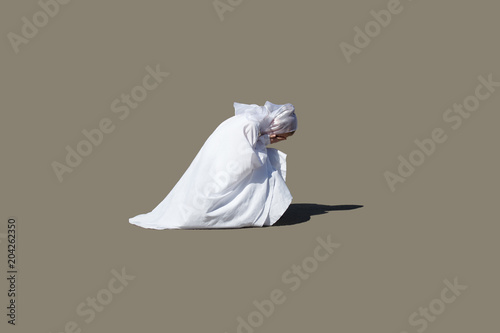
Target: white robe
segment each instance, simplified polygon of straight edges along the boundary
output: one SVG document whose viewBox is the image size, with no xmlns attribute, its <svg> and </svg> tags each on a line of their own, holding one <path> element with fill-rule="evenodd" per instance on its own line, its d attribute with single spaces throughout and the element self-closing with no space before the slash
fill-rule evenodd
<svg viewBox="0 0 500 333">
<path fill-rule="evenodd" d="M 268 135 L 259 135 L 259 122 L 247 119 L 244 115 L 236 115 L 221 123 L 206 141 L 186 171 L 168 195 L 149 213 L 141 214 L 129 219 L 130 223 L 144 228 L 157 229 L 188 229 L 221 228 L 260 227 L 274 224 L 284 213 L 292 201 L 292 196 L 285 182 L 286 176 L 286 154 L 276 149 L 265 147 L 271 142 Z"/>
</svg>

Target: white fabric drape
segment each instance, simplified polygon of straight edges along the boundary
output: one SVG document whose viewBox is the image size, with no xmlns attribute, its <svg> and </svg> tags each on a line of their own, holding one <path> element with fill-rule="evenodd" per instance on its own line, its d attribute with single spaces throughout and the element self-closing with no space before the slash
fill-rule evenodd
<svg viewBox="0 0 500 333">
<path fill-rule="evenodd" d="M 235 115 L 219 125 L 206 141 L 186 171 L 168 195 L 149 213 L 141 214 L 129 219 L 130 223 L 144 228 L 159 229 L 238 228 L 242 227 L 272 225 L 282 216 L 292 201 L 292 196 L 286 184 L 286 154 L 276 149 L 265 147 L 270 143 L 269 134 L 262 134 L 262 120 L 270 114 L 265 110 L 258 114 L 254 112 L 242 112 L 246 104 L 235 103 Z"/>
</svg>

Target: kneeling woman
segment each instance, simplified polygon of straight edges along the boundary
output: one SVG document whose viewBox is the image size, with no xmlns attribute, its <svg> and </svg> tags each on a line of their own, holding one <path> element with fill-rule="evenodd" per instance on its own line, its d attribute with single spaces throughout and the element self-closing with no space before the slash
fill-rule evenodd
<svg viewBox="0 0 500 333">
<path fill-rule="evenodd" d="M 272 225 L 282 216 L 292 201 L 292 196 L 285 182 L 286 176 L 286 154 L 276 149 L 265 147 L 270 144 L 285 140 L 297 130 L 297 119 L 294 106 L 290 104 L 277 105 L 267 101 L 263 106 L 234 103 L 235 115 L 221 123 L 206 141 L 186 171 L 168 195 L 149 213 L 141 214 L 129 219 L 130 223 L 144 228 L 157 229 L 191 229 L 259 227 Z"/>
</svg>

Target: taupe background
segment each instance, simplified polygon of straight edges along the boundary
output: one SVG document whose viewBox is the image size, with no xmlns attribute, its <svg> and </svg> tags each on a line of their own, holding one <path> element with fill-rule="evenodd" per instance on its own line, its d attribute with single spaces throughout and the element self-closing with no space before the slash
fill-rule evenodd
<svg viewBox="0 0 500 333">
<path fill-rule="evenodd" d="M 252 301 L 267 299 L 273 289 L 285 290 L 287 299 L 255 332 L 417 332 L 408 322 L 408 316 L 440 296 L 444 278 L 469 286 L 428 328 L 425 332 L 498 332 L 498 251 L 498 126 L 500 97 L 497 91 L 456 132 L 441 120 L 444 111 L 474 92 L 480 74 L 500 81 L 498 34 L 498 4 L 491 1 L 401 1 L 404 9 L 349 65 L 338 46 L 342 41 L 353 44 L 354 28 L 371 21 L 370 11 L 385 9 L 388 1 L 279 1 L 245 0 L 220 20 L 211 1 L 74 1 L 66 5 L 16 55 L 7 37 L 8 32 L 21 33 L 23 15 L 29 18 L 41 8 L 36 1 L 4 1 L 1 5 L 1 132 L 2 165 L 0 233 L 6 234 L 6 219 L 11 216 L 18 218 L 18 326 L 6 324 L 7 284 L 3 277 L 0 291 L 1 331 L 63 332 L 66 322 L 76 321 L 83 332 L 237 332 L 237 316 L 245 317 L 255 309 Z M 295 136 L 274 146 L 288 154 L 288 185 L 296 203 L 326 205 L 363 204 L 363 208 L 314 215 L 305 223 L 270 228 L 229 230 L 147 230 L 128 224 L 129 217 L 152 210 L 170 191 L 216 126 L 234 113 L 233 102 L 264 104 L 267 99 L 275 104 L 294 103 L 300 124 Z M 398 154 L 407 157 L 415 147 L 413 140 L 427 138 L 434 127 L 442 127 L 450 138 L 392 193 L 383 177 L 385 171 L 397 172 Z M 64 163 L 66 144 L 74 148 L 84 137 L 80 131 L 95 128 L 102 118 L 111 118 L 116 129 L 60 183 L 50 165 L 54 161 Z M 329 236 L 342 246 L 293 292 L 281 280 L 282 273 L 313 253 L 317 238 Z M 141 83 L 147 66 L 157 66 L 171 75 L 122 121 L 110 109 L 111 102 Z M 136 278 L 88 325 L 75 311 L 78 305 L 107 286 L 112 271 L 123 268 Z M 7 253 L 3 238 L 0 257 L 4 276 Z"/>
</svg>

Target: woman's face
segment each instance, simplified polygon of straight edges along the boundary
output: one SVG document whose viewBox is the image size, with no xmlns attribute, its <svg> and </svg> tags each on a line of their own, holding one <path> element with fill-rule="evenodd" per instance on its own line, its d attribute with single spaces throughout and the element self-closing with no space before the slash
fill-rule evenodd
<svg viewBox="0 0 500 333">
<path fill-rule="evenodd" d="M 270 141 L 271 144 L 282 141 L 286 140 L 289 136 L 292 136 L 295 132 L 296 131 L 282 134 L 275 134 L 269 135 Z"/>
</svg>

